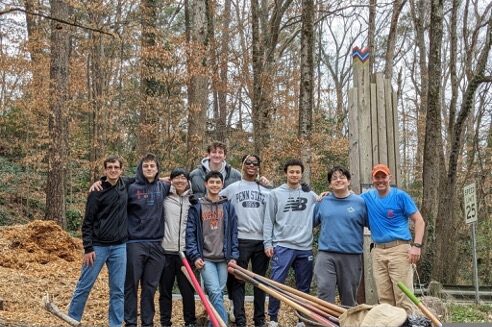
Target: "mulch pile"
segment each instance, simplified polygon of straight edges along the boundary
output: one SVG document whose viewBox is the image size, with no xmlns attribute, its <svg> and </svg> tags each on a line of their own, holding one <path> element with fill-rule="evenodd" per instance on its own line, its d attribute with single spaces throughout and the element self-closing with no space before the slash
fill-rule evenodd
<svg viewBox="0 0 492 327">
<path fill-rule="evenodd" d="M 41 221 L 37 220 L 25 225 L 18 225 L 0 228 L 0 300 L 3 300 L 3 310 L 0 310 L 0 326 L 69 326 L 43 309 L 41 303 L 42 296 L 47 293 L 51 294 L 59 308 L 66 311 L 69 302 L 80 273 L 83 251 L 81 241 L 72 237 L 52 221 Z M 94 286 L 86 306 L 83 320 L 84 326 L 107 326 L 108 297 L 109 292 L 107 270 L 104 268 Z M 297 319 L 293 311 L 283 305 L 279 317 L 280 323 L 284 326 L 295 326 Z M 174 301 L 173 306 L 173 325 L 178 326 L 183 325 L 181 301 Z M 252 303 L 246 303 L 246 310 L 249 323 L 252 323 Z M 156 314 L 155 325 L 159 326 L 158 294 L 156 294 Z M 197 302 L 197 314 L 203 311 L 201 304 Z"/>
<path fill-rule="evenodd" d="M 44 221 L 36 220 L 26 225 L 18 225 L 2 229 L 0 233 L 0 266 L 7 268 L 21 269 L 25 268 L 32 263 L 38 263 L 44 265 L 61 259 L 68 262 L 73 262 L 80 259 L 80 251 L 82 248 L 80 240 L 74 239 L 68 234 L 58 225 L 52 221 Z"/>
</svg>

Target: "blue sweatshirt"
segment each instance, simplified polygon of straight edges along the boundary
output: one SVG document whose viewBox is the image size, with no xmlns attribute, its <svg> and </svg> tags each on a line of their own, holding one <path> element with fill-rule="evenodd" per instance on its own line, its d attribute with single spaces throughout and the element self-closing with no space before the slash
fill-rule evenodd
<svg viewBox="0 0 492 327">
<path fill-rule="evenodd" d="M 169 193 L 170 185 L 158 179 L 160 173 L 157 173 L 153 182 L 149 182 L 143 174 L 142 165 L 141 161 L 137 169 L 136 180 L 128 188 L 128 232 L 129 242 L 156 241 L 161 242 L 164 235 L 164 200 Z M 157 167 L 159 170 L 159 165 L 157 162 Z"/>
<path fill-rule="evenodd" d="M 359 195 L 351 194 L 344 198 L 338 198 L 331 194 L 322 199 L 322 201 L 316 204 L 314 211 L 314 226 L 321 225 L 318 243 L 318 249 L 322 251 L 350 254 L 359 254 L 363 253 L 363 229 L 367 224 L 367 209 L 364 201 Z"/>
</svg>

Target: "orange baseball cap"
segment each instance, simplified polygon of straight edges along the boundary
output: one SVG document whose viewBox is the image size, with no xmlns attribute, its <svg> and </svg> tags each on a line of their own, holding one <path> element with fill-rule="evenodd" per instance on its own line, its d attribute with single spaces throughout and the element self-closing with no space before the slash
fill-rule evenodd
<svg viewBox="0 0 492 327">
<path fill-rule="evenodd" d="M 391 175 L 390 169 L 389 169 L 387 165 L 383 164 L 377 164 L 373 167 L 372 172 L 372 176 L 374 177 L 378 172 L 382 172 L 386 175 Z"/>
</svg>

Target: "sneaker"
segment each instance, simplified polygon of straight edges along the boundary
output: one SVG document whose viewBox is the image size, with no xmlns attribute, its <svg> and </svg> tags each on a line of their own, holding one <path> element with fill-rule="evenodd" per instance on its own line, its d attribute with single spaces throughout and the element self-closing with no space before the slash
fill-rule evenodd
<svg viewBox="0 0 492 327">
<path fill-rule="evenodd" d="M 269 321 L 267 325 L 267 327 L 279 327 L 279 326 L 278 322 L 274 321 Z"/>
<path fill-rule="evenodd" d="M 297 327 L 305 327 L 305 326 L 304 322 L 298 322 L 296 326 Z"/>
</svg>

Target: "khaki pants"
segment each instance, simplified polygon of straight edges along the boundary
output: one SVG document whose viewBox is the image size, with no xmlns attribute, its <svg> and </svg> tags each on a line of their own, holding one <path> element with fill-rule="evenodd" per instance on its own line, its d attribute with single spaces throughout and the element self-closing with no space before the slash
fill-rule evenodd
<svg viewBox="0 0 492 327">
<path fill-rule="evenodd" d="M 413 293 L 413 270 L 412 266 L 409 262 L 408 256 L 408 252 L 410 248 L 410 244 L 402 244 L 391 248 L 374 248 L 372 251 L 373 275 L 378 295 L 379 303 L 385 303 L 403 308 L 409 313 L 418 310 L 406 295 L 401 291 L 397 285 L 398 282 L 403 282 Z"/>
</svg>

